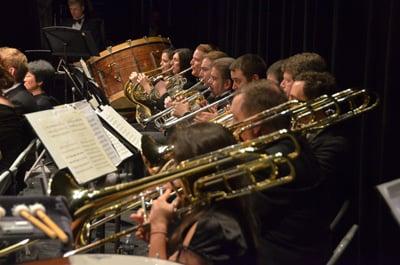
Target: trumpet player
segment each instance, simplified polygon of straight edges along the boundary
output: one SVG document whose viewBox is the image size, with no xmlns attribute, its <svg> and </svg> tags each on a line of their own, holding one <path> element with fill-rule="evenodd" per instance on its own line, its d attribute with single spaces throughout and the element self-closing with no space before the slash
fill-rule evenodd
<svg viewBox="0 0 400 265">
<path fill-rule="evenodd" d="M 176 214 L 176 210 L 185 199 L 185 195 L 171 202 L 167 201 L 171 191 L 168 191 L 154 201 L 149 215 L 150 231 L 142 229 L 136 232 L 136 236 L 149 241 L 150 245 L 148 255 L 162 259 L 167 259 L 188 265 L 201 264 L 255 264 L 254 232 L 252 229 L 256 226 L 251 226 L 252 219 L 248 220 L 247 217 L 252 215 L 244 205 L 242 198 L 217 202 L 201 208 L 194 208 L 190 214 L 184 216 L 176 223 L 173 231 L 169 230 Z M 175 131 L 170 140 L 174 147 L 174 158 L 178 162 L 234 144 L 235 140 L 230 132 L 220 125 L 208 123 L 201 123 Z M 131 216 L 136 222 L 143 223 L 143 211 L 139 211 Z M 196 181 L 196 177 L 187 178 L 190 186 Z"/>
<path fill-rule="evenodd" d="M 326 199 L 323 194 L 323 179 L 320 172 L 318 163 L 306 142 L 300 136 L 298 140 L 301 144 L 301 151 L 299 156 L 293 161 L 296 173 L 296 179 L 288 185 L 277 187 L 261 192 L 251 194 L 251 206 L 256 214 L 258 222 L 258 232 L 260 236 L 259 246 L 260 254 L 259 264 L 278 264 L 282 265 L 291 264 L 322 264 L 327 261 L 328 235 L 328 222 L 325 217 L 323 210 L 326 206 Z M 257 113 L 286 102 L 287 98 L 284 92 L 273 82 L 266 80 L 252 81 L 238 90 L 232 102 L 231 111 L 236 121 L 241 121 Z M 278 118 L 244 131 L 240 137 L 244 140 L 253 139 L 280 129 L 289 127 L 289 121 L 287 117 L 281 116 Z M 266 149 L 275 152 L 279 151 L 285 154 L 292 149 L 291 145 L 283 140 Z"/>
<path fill-rule="evenodd" d="M 220 58 L 227 57 L 226 53 L 225 53 L 221 51 L 211 51 L 205 55 L 202 61 L 200 69 L 200 72 L 199 76 L 203 83 L 204 87 L 209 87 L 211 88 L 210 76 L 212 65 L 215 60 Z M 174 111 L 173 115 L 177 117 L 185 116 L 184 115 L 185 113 L 190 112 L 190 106 L 188 101 L 183 98 L 173 103 L 174 107 Z M 207 102 L 201 102 L 201 106 L 207 104 Z M 206 94 L 205 97 L 207 97 Z"/>
<path fill-rule="evenodd" d="M 226 57 L 215 60 L 211 70 L 210 77 L 210 81 L 211 95 L 207 98 L 208 103 L 212 103 L 221 99 L 232 93 L 232 86 L 233 82 L 230 77 L 230 73 L 229 66 L 233 63 L 234 59 L 230 57 Z M 207 110 L 209 111 L 204 111 L 197 114 L 194 120 L 196 122 L 204 122 L 210 120 L 218 115 L 218 110 L 226 106 L 216 106 L 214 107 Z"/>
</svg>

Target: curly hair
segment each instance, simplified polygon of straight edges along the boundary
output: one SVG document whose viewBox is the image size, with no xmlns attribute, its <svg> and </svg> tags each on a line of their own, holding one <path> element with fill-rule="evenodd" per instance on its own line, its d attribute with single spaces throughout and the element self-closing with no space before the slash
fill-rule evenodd
<svg viewBox="0 0 400 265">
<path fill-rule="evenodd" d="M 286 59 L 282 66 L 282 72 L 287 72 L 291 74 L 294 80 L 299 73 L 308 71 L 323 72 L 327 70 L 327 66 L 325 61 L 323 57 L 316 53 L 305 52 L 305 53 L 296 54 Z"/>
<path fill-rule="evenodd" d="M 326 72 L 320 72 L 310 71 L 308 72 L 303 72 L 296 76 L 295 81 L 304 81 L 304 86 L 303 90 L 304 96 L 308 99 L 313 99 L 325 94 L 329 95 L 334 93 L 336 89 L 336 84 L 335 79 L 330 73 Z"/>
</svg>

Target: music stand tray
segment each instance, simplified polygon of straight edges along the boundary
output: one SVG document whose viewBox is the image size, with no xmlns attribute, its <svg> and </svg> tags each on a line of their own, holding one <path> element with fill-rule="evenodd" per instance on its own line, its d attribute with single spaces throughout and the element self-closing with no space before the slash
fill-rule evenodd
<svg viewBox="0 0 400 265">
<path fill-rule="evenodd" d="M 99 52 L 97 47 L 91 34 L 89 31 L 82 31 L 68 27 L 55 26 L 49 27 L 42 28 L 43 32 L 51 50 L 53 55 L 57 56 L 68 57 L 83 57 L 98 56 Z"/>
</svg>

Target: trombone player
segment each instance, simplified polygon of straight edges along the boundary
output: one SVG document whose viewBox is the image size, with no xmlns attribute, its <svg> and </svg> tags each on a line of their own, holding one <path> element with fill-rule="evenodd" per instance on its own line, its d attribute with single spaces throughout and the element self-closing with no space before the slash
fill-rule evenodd
<svg viewBox="0 0 400 265">
<path fill-rule="evenodd" d="M 348 122 L 336 124 L 327 128 L 319 130 L 315 132 L 307 134 L 307 138 L 314 153 L 318 160 L 324 177 L 327 183 L 327 194 L 329 194 L 329 199 L 328 216 L 329 220 L 333 220 L 335 216 L 344 202 L 349 199 L 351 192 L 351 185 L 339 185 L 344 182 L 353 183 L 352 178 L 355 174 L 351 169 L 355 162 L 350 151 L 352 149 L 349 138 L 349 129 L 355 126 L 349 126 Z M 290 91 L 289 98 L 301 101 L 306 101 L 311 100 L 323 95 L 331 95 L 335 92 L 336 88 L 335 78 L 328 72 L 322 72 L 311 71 L 298 74 L 295 78 Z"/>
<path fill-rule="evenodd" d="M 259 264 L 322 264 L 327 260 L 328 224 L 324 217 L 323 210 L 326 206 L 323 191 L 323 181 L 318 164 L 306 141 L 299 136 L 298 140 L 301 145 L 301 153 L 294 162 L 296 173 L 296 179 L 287 185 L 273 188 L 265 191 L 252 194 L 250 198 L 253 211 L 256 215 L 258 223 L 257 231 L 260 236 L 259 245 Z M 238 90 L 232 102 L 231 111 L 235 121 L 239 122 L 260 112 L 286 102 L 287 98 L 284 92 L 273 82 L 266 80 L 252 81 Z M 256 126 L 242 133 L 241 139 L 247 141 L 283 128 L 289 128 L 290 123 L 288 117 L 281 116 L 276 119 L 272 120 L 267 123 Z M 269 149 L 273 152 L 282 151 L 285 155 L 292 147 L 282 140 Z"/>
</svg>

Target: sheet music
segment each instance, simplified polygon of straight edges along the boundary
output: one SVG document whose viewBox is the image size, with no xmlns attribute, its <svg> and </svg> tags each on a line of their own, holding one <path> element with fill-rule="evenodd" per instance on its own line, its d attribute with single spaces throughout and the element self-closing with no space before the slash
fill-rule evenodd
<svg viewBox="0 0 400 265">
<path fill-rule="evenodd" d="M 102 111 L 96 110 L 96 111 L 100 116 L 102 118 L 111 126 L 123 137 L 131 144 L 137 148 L 138 150 L 142 151 L 141 144 L 141 142 L 142 134 L 139 132 L 133 127 L 119 114 L 110 106 L 106 105 L 107 106 L 102 106 Z"/>
<path fill-rule="evenodd" d="M 120 156 L 114 147 L 112 143 L 100 121 L 98 117 L 88 102 L 84 100 L 70 104 L 73 106 L 83 114 L 86 118 L 95 135 L 99 141 L 103 148 L 106 153 L 113 163 L 114 166 L 118 166 L 125 158 L 121 158 Z"/>
<path fill-rule="evenodd" d="M 397 179 L 395 180 L 378 185 L 377 188 L 380 193 L 383 197 L 391 210 L 391 211 L 400 226 L 400 179 Z"/>
<path fill-rule="evenodd" d="M 37 133 L 41 141 L 46 147 L 54 159 L 59 168 L 63 168 L 67 166 L 71 171 L 78 183 L 85 183 L 103 175 L 113 172 L 116 168 L 103 149 L 101 145 L 96 137 L 84 115 L 79 111 L 67 105 L 56 109 L 26 114 L 27 118 Z"/>
<path fill-rule="evenodd" d="M 112 144 L 119 156 L 122 160 L 124 160 L 132 156 L 133 155 L 128 148 L 121 143 L 117 137 L 116 137 L 110 132 L 106 129 L 105 130 L 107 135 L 111 141 Z"/>
</svg>

